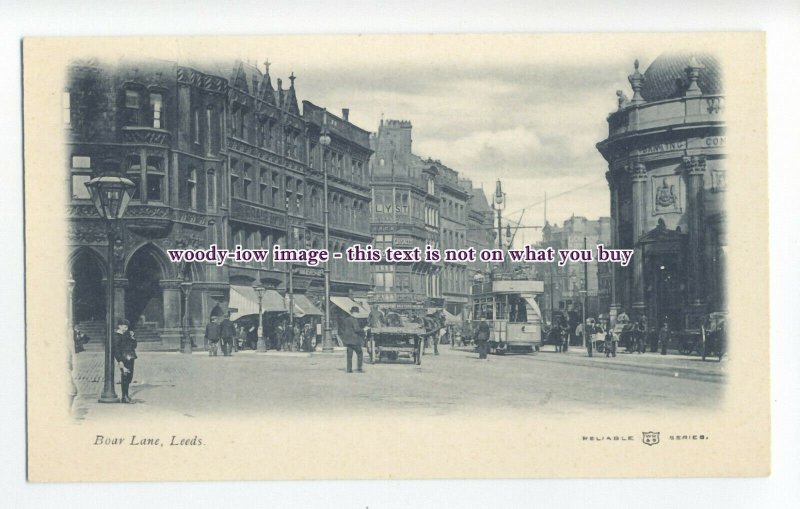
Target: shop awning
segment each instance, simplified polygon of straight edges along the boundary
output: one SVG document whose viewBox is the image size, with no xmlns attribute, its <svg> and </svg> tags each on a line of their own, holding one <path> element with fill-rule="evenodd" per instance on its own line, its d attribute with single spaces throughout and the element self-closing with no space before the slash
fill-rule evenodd
<svg viewBox="0 0 800 509">
<path fill-rule="evenodd" d="M 294 308 L 294 315 L 297 317 L 301 317 L 309 315 L 321 316 L 324 314 L 304 295 L 300 294 L 296 294 L 293 296 Z M 288 295 L 286 301 L 288 308 Z"/>
<path fill-rule="evenodd" d="M 348 297 L 332 296 L 330 299 L 332 303 L 344 311 L 348 314 L 357 318 L 368 318 L 368 313 L 361 305 L 357 303 L 353 300 Z M 355 313 L 350 313 L 351 308 L 355 306 L 358 307 L 359 311 Z"/>
<path fill-rule="evenodd" d="M 233 320 L 246 315 L 258 315 L 259 304 L 255 290 L 250 286 L 230 285 L 230 298 L 228 306 L 231 311 L 231 319 Z M 266 290 L 263 295 L 262 300 L 262 312 L 285 312 L 286 308 L 284 304 L 283 299 L 277 291 L 273 290 Z"/>
</svg>

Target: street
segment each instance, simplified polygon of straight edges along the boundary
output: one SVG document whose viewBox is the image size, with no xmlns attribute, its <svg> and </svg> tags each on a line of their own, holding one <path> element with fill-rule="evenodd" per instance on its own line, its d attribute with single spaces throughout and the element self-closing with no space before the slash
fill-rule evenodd
<svg viewBox="0 0 800 509">
<path fill-rule="evenodd" d="M 726 362 L 701 361 L 699 357 L 647 354 L 619 354 L 615 359 L 599 355 L 589 359 L 583 350 L 573 348 L 567 353 L 544 351 L 531 355 L 491 355 L 488 360 L 480 360 L 472 349 L 441 345 L 439 357 L 426 352 L 419 367 L 404 359 L 370 365 L 365 354 L 365 373 L 346 374 L 344 352 L 338 349 L 333 354 L 241 351 L 230 357 L 210 357 L 203 351 L 191 355 L 161 352 L 140 352 L 131 391 L 134 405 L 99 404 L 97 399 L 102 387 L 102 352 L 83 352 L 77 356 L 75 377 L 79 392 L 73 407 L 73 415 L 80 420 L 97 420 L 110 413 L 114 415 L 124 412 L 153 416 L 160 412 L 196 417 L 234 412 L 238 414 L 311 412 L 316 413 L 385 411 L 397 409 L 422 415 L 441 415 L 478 409 L 504 408 L 549 413 L 576 413 L 599 408 L 658 412 L 671 409 L 714 407 L 723 399 Z"/>
</svg>

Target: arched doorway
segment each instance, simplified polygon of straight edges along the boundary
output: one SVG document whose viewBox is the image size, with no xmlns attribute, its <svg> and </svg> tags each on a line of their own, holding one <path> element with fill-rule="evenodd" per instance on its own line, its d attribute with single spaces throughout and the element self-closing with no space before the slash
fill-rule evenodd
<svg viewBox="0 0 800 509">
<path fill-rule="evenodd" d="M 73 258 L 70 265 L 71 278 L 74 282 L 72 293 L 72 323 L 77 324 L 85 322 L 105 322 L 106 314 L 106 288 L 104 282 L 105 273 L 103 259 L 90 249 L 85 248 L 78 251 Z"/>
<path fill-rule="evenodd" d="M 130 259 L 126 268 L 126 276 L 128 283 L 125 294 L 125 316 L 132 324 L 151 323 L 160 328 L 164 326 L 164 306 L 162 289 L 159 282 L 165 277 L 159 254 L 152 246 L 145 246 L 137 251 Z"/>
</svg>

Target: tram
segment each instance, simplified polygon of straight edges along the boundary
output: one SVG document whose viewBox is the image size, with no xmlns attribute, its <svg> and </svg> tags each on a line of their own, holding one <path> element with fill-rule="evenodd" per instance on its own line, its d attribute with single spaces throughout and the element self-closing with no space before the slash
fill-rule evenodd
<svg viewBox="0 0 800 509">
<path fill-rule="evenodd" d="M 544 293 L 544 285 L 542 281 L 526 279 L 505 279 L 496 276 L 492 281 L 478 282 L 472 285 L 471 306 L 473 323 L 484 321 L 488 322 L 490 327 L 489 352 L 499 354 L 510 352 L 530 353 L 538 351 L 542 343 L 541 329 L 542 325 L 542 315 L 536 299 Z"/>
</svg>

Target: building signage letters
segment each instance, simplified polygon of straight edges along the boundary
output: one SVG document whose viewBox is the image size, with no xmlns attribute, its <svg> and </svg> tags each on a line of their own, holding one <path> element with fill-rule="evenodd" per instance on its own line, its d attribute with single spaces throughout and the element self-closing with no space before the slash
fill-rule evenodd
<svg viewBox="0 0 800 509">
<path fill-rule="evenodd" d="M 644 147 L 642 147 L 639 151 L 640 154 L 648 154 L 666 152 L 686 149 L 686 140 L 674 142 L 668 143 L 660 143 Z"/>
<path fill-rule="evenodd" d="M 726 136 L 716 136 L 712 137 L 705 137 L 705 146 L 710 148 L 717 147 L 724 147 L 726 144 Z"/>
</svg>

